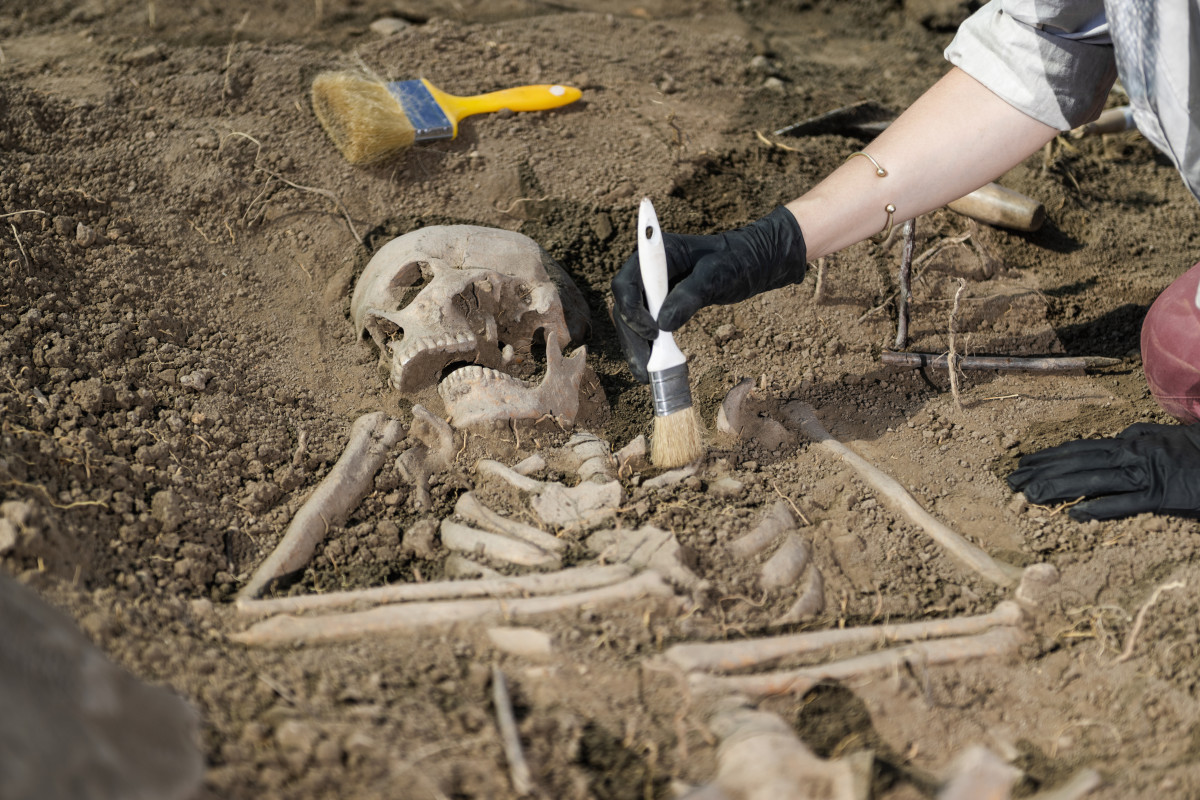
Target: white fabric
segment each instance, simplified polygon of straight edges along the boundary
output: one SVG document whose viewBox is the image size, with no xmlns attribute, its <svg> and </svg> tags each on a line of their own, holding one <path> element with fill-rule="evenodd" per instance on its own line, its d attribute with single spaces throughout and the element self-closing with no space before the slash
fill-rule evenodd
<svg viewBox="0 0 1200 800">
<path fill-rule="evenodd" d="M 1194 196 L 1200 197 L 1200 121 L 1188 112 L 1195 107 L 1200 118 L 1200 0 L 992 0 L 964 23 L 946 51 L 947 60 L 967 72 L 1013 106 L 1051 126 L 1066 131 L 1098 116 L 1118 71 L 1130 99 L 1138 129 L 1173 161 Z"/>
</svg>

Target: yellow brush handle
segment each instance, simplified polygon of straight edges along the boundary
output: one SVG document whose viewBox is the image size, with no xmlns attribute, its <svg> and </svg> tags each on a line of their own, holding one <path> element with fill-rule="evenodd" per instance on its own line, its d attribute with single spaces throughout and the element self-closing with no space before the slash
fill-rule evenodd
<svg viewBox="0 0 1200 800">
<path fill-rule="evenodd" d="M 453 123 L 457 136 L 457 122 L 468 116 L 508 109 L 512 111 L 537 111 L 557 108 L 574 102 L 581 97 L 581 91 L 577 88 L 561 85 L 528 85 L 472 96 L 457 96 L 448 94 L 438 89 L 427 80 L 422 79 L 423 83 Z"/>
</svg>

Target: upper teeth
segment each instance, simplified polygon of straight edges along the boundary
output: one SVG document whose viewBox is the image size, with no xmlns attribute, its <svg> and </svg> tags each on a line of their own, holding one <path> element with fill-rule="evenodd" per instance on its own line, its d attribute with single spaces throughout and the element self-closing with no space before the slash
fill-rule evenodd
<svg viewBox="0 0 1200 800">
<path fill-rule="evenodd" d="M 476 350 L 476 338 L 468 333 L 461 332 L 454 335 L 447 335 L 436 337 L 422 337 L 410 340 L 407 336 L 400 344 L 395 355 L 396 362 L 402 367 L 418 356 L 428 352 L 455 353 Z"/>
</svg>

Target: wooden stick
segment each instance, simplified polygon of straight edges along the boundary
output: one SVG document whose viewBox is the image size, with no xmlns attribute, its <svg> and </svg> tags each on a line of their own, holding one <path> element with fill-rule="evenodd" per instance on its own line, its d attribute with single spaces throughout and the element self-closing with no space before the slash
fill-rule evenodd
<svg viewBox="0 0 1200 800">
<path fill-rule="evenodd" d="M 878 645 L 981 633 L 997 626 L 1018 626 L 1026 618 L 1020 606 L 1013 601 L 1002 601 L 988 614 L 907 623 L 805 632 L 791 635 L 709 643 L 687 643 L 675 645 L 667 649 L 665 656 L 684 670 L 691 671 L 727 672 L 760 666 L 785 658 L 818 653 L 831 654 L 837 648 Z"/>
<path fill-rule="evenodd" d="M 1039 230 L 1046 217 L 1046 212 L 1043 204 L 1027 196 L 993 182 L 986 185 L 957 200 L 947 204 L 948 208 L 960 214 L 990 225 L 1026 232 Z"/>
<path fill-rule="evenodd" d="M 963 370 L 974 369 L 986 369 L 1020 371 L 1070 371 L 1114 366 L 1121 363 L 1121 359 L 1104 357 L 1025 357 L 1003 356 L 959 356 L 958 367 Z M 888 365 L 916 368 L 947 368 L 948 354 L 885 351 L 881 355 L 881 362 Z"/>
<path fill-rule="evenodd" d="M 915 241 L 915 220 L 907 220 L 902 227 L 903 245 L 900 265 L 897 310 L 898 315 L 897 324 L 897 335 L 895 343 L 896 349 L 901 350 L 907 345 L 910 316 L 911 290 L 911 274 Z"/>
<path fill-rule="evenodd" d="M 501 741 L 510 770 L 510 776 L 514 791 L 520 797 L 528 795 L 534 787 L 528 764 L 524 756 L 505 677 L 498 666 L 492 665 L 493 700 Z"/>
<path fill-rule="evenodd" d="M 645 597 L 672 597 L 673 591 L 656 571 L 647 570 L 623 582 L 595 589 L 562 595 L 510 599 L 484 599 L 412 604 L 389 605 L 358 612 L 302 617 L 279 615 L 260 621 L 242 632 L 229 635 L 230 640 L 248 645 L 282 646 L 304 643 L 324 643 L 381 635 L 412 634 L 429 627 L 443 627 L 466 622 L 489 622 L 505 619 L 520 619 L 587 607 L 634 602 Z"/>
<path fill-rule="evenodd" d="M 343 608 L 359 605 L 379 605 L 391 603 L 485 597 L 507 597 L 552 594 L 573 590 L 589 589 L 613 584 L 632 577 L 633 569 L 625 564 L 581 566 L 551 573 L 470 580 L 453 580 L 422 583 L 400 583 L 366 589 L 264 599 L 238 599 L 235 604 L 236 611 L 246 615 L 262 615 Z"/>
<path fill-rule="evenodd" d="M 804 433 L 853 467 L 863 479 L 872 485 L 882 498 L 920 527 L 945 549 L 952 558 L 996 584 L 1005 587 L 1014 585 L 1021 577 L 1021 570 L 1014 566 L 993 560 L 985 551 L 968 541 L 931 515 L 896 481 L 831 436 L 821 425 L 811 407 L 794 400 L 785 407 L 785 411 Z"/>
<path fill-rule="evenodd" d="M 254 598 L 273 580 L 298 570 L 306 565 L 331 526 L 342 524 L 372 488 L 372 481 L 391 448 L 405 436 L 404 425 L 382 412 L 373 412 L 361 416 L 353 423 L 347 447 L 328 475 L 305 502 L 287 529 L 275 550 L 258 568 L 237 595 L 238 599 Z"/>
<path fill-rule="evenodd" d="M 947 358 L 947 366 L 952 396 L 959 411 L 963 409 L 960 393 L 958 373 L 958 363 L 960 359 L 956 346 L 957 329 L 961 298 L 966 288 L 966 280 L 959 277 L 959 284 L 954 297 L 953 304 L 949 319 L 949 350 Z"/>
<path fill-rule="evenodd" d="M 689 684 L 693 691 L 708 693 L 741 693 L 753 699 L 771 695 L 790 694 L 803 694 L 822 682 L 862 678 L 899 669 L 908 664 L 921 665 L 937 665 L 1012 654 L 1027 638 L 1020 629 L 1004 626 L 976 635 L 933 640 L 880 651 L 848 659 L 801 669 L 751 675 L 721 676 L 700 672 L 689 673 Z"/>
</svg>

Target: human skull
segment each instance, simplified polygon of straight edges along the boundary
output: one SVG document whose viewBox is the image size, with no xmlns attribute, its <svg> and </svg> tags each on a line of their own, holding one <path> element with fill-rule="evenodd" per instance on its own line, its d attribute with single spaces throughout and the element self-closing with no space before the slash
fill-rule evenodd
<svg viewBox="0 0 1200 800">
<path fill-rule="evenodd" d="M 571 425 L 577 412 L 586 349 L 580 348 L 569 358 L 562 358 L 560 347 L 583 342 L 590 330 L 589 312 L 580 292 L 560 266 L 531 238 L 511 231 L 464 225 L 421 228 L 388 242 L 370 260 L 354 288 L 350 311 L 360 340 L 367 333 L 379 349 L 381 369 L 388 372 L 391 385 L 410 396 L 436 385 L 455 426 L 550 416 Z M 542 368 L 534 351 L 544 343 L 546 353 L 545 376 L 539 386 L 527 382 Z"/>
</svg>

